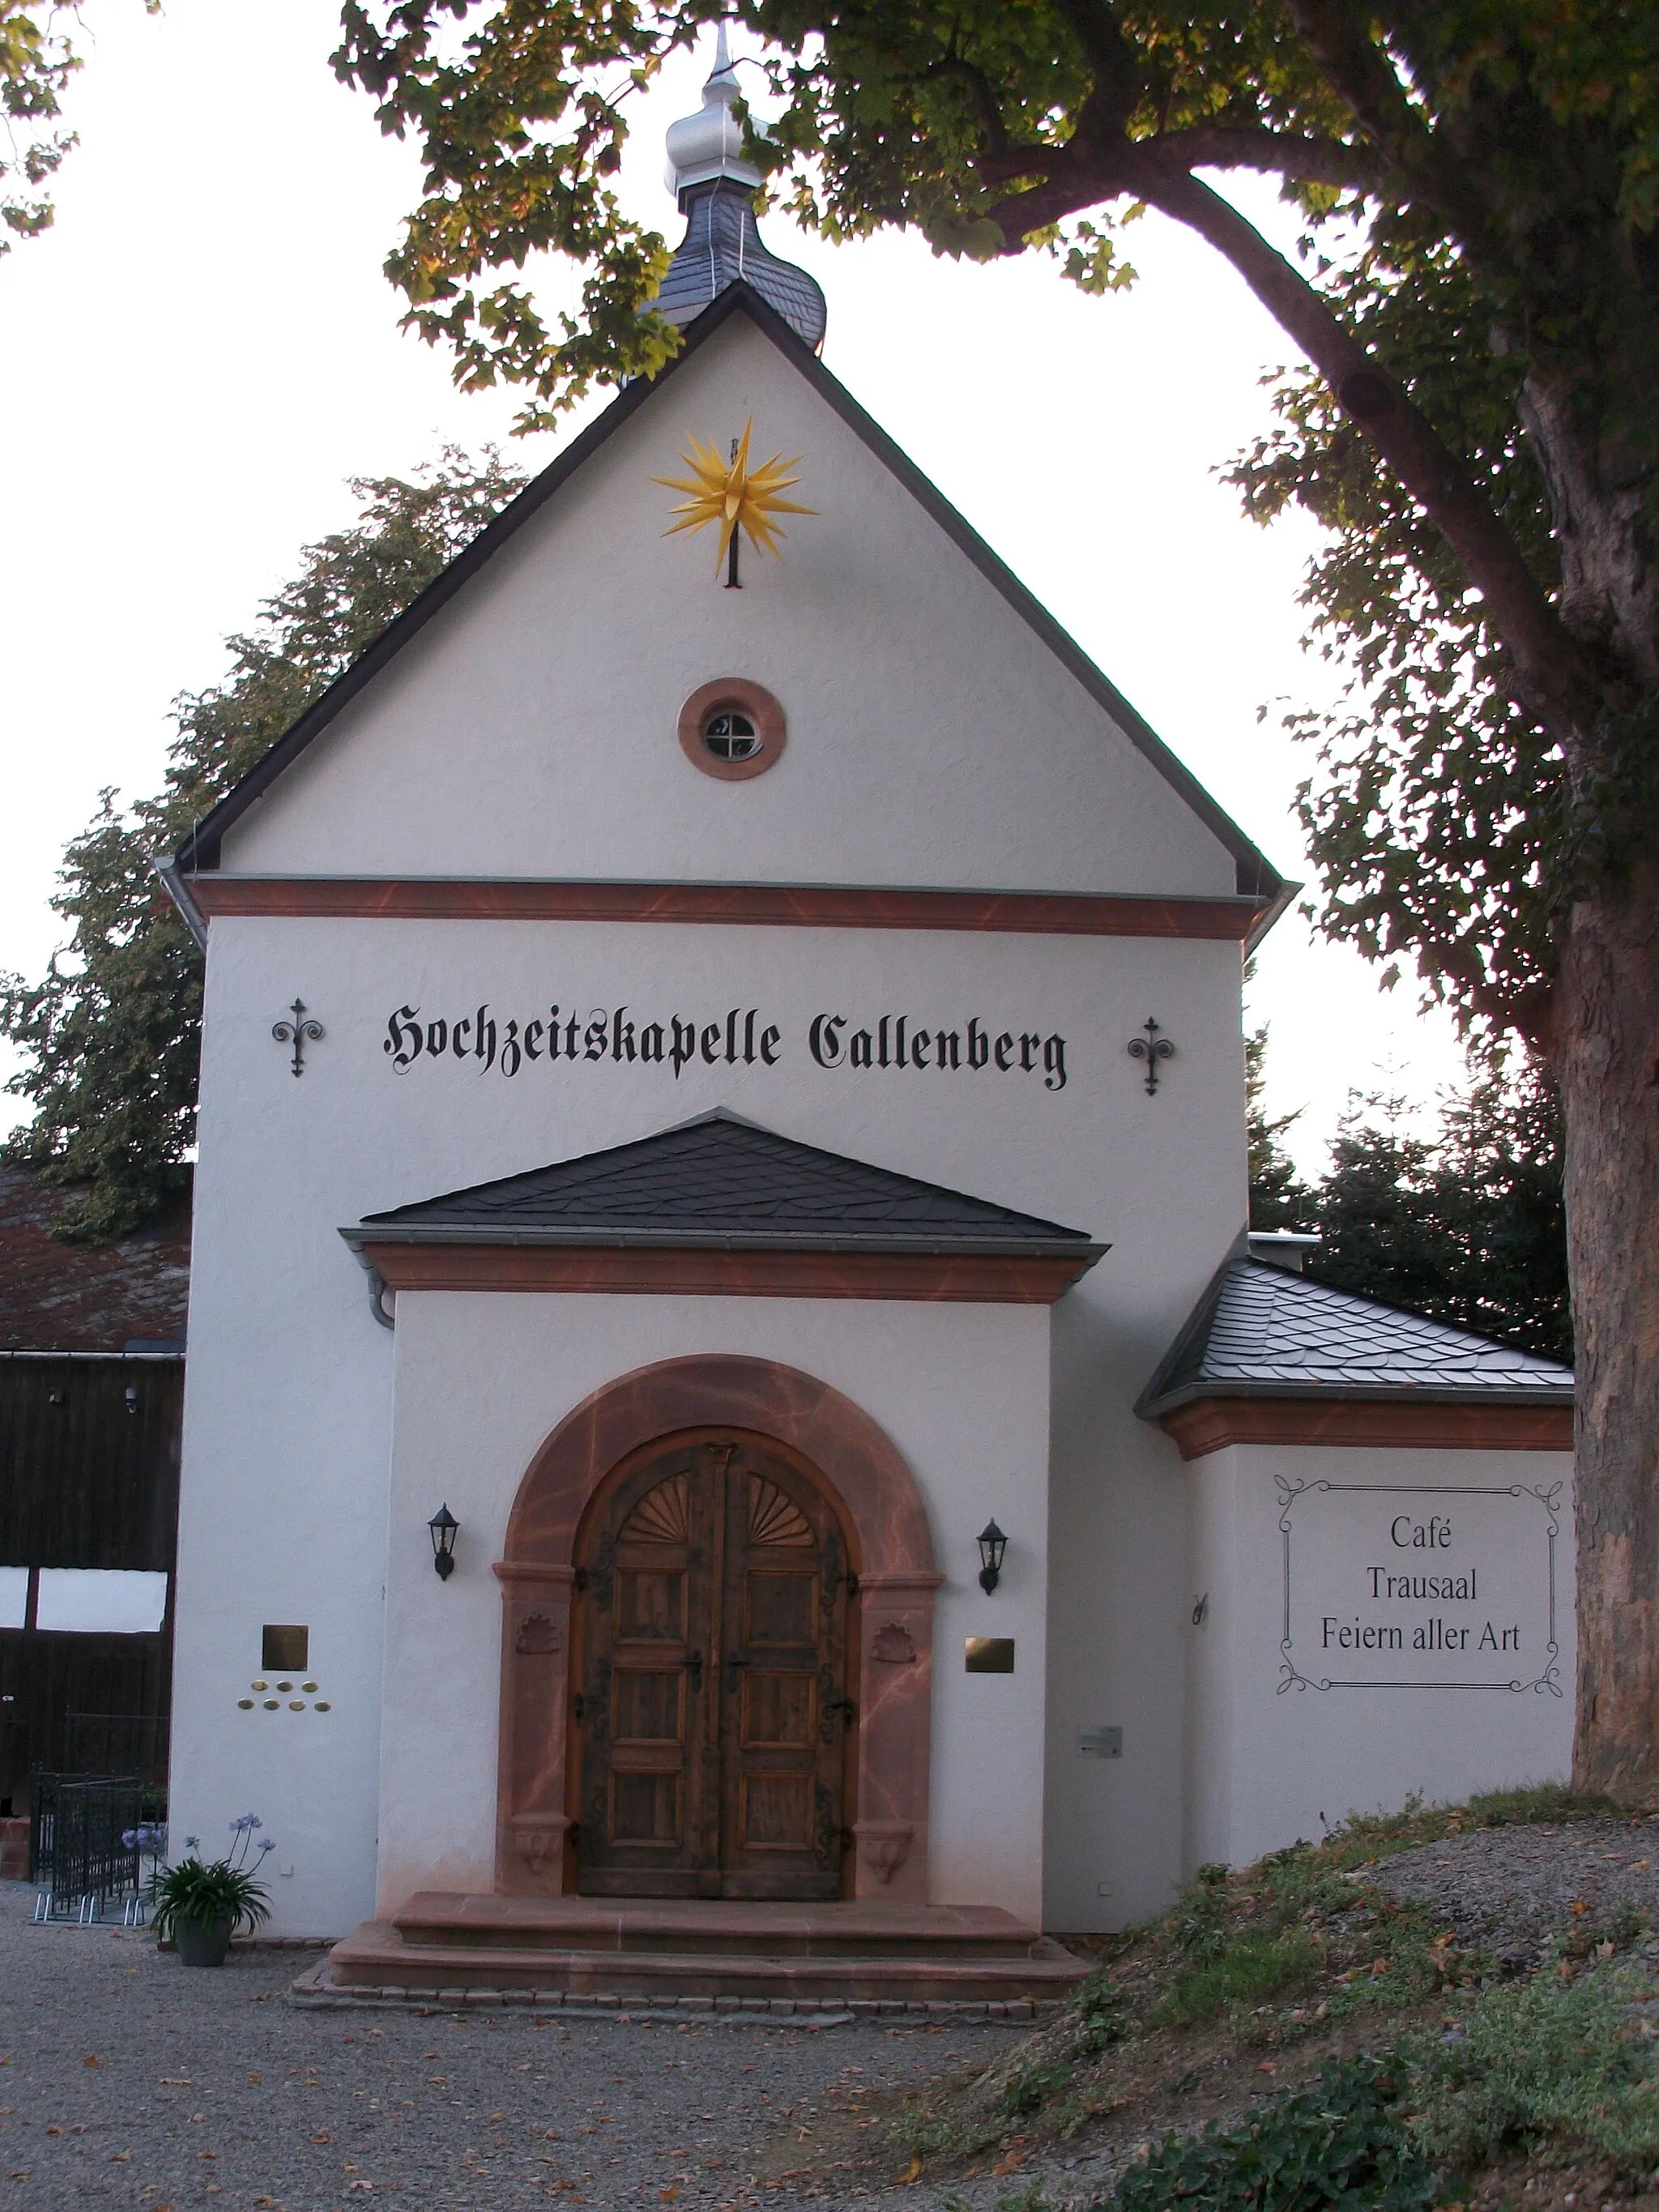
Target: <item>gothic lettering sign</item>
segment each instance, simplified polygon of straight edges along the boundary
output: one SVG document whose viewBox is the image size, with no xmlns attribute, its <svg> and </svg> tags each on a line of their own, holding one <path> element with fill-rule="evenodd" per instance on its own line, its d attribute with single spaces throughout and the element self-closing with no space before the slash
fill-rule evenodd
<svg viewBox="0 0 1659 2212">
<path fill-rule="evenodd" d="M 1279 1692 L 1458 1687 L 1561 1695 L 1556 1614 L 1556 1571 L 1562 1485 L 1439 1486 L 1307 1481 L 1278 1474 L 1283 1553 L 1283 1608 Z"/>
<path fill-rule="evenodd" d="M 663 1012 L 648 1017 L 627 1005 L 579 1012 L 556 1001 L 535 1012 L 505 1012 L 486 1001 L 465 1011 L 404 1003 L 388 1016 L 381 1051 L 400 1075 L 419 1066 L 514 1078 L 537 1068 L 558 1073 L 600 1065 L 641 1065 L 659 1068 L 677 1081 L 688 1066 L 776 1067 L 787 1059 L 810 1069 L 912 1077 L 940 1071 L 953 1076 L 1023 1076 L 1052 1094 L 1067 1085 L 1066 1037 L 1056 1031 L 1002 1024 L 978 1015 L 819 1011 L 797 1022 L 775 1020 L 763 1008 L 735 1006 L 713 1014 Z"/>
</svg>

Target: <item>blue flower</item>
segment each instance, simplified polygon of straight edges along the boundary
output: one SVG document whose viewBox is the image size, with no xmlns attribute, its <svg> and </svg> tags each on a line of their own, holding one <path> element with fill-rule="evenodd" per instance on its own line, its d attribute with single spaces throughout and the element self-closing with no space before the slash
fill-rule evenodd
<svg viewBox="0 0 1659 2212">
<path fill-rule="evenodd" d="M 124 1848 L 132 1850 L 138 1848 L 141 1831 L 134 1829 L 123 1831 L 121 1839 Z"/>
<path fill-rule="evenodd" d="M 185 1839 L 185 1848 L 190 1849 L 199 1848 L 201 1841 L 199 1835 L 187 1834 Z"/>
<path fill-rule="evenodd" d="M 273 1839 L 267 1836 L 261 1838 L 258 1850 L 262 1853 L 274 1850 L 276 1847 Z"/>
</svg>

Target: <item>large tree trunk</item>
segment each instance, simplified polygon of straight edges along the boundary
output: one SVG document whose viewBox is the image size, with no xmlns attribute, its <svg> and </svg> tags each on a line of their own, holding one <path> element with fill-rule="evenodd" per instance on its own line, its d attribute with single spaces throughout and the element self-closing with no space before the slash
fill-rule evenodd
<svg viewBox="0 0 1659 2212">
<path fill-rule="evenodd" d="M 1572 909 L 1563 949 L 1555 1039 L 1566 1122 L 1565 1189 L 1577 1350 L 1577 1707 L 1573 1782 L 1577 1789 L 1636 1806 L 1659 1802 L 1659 857 L 1650 851 Z"/>
</svg>

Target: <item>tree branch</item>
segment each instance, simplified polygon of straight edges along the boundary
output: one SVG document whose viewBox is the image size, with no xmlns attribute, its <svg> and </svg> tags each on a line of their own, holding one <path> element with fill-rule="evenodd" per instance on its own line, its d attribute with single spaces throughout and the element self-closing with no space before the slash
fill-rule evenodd
<svg viewBox="0 0 1659 2212">
<path fill-rule="evenodd" d="M 1199 125 L 1141 143 L 1146 148 L 1178 146 L 1187 167 L 1225 170 L 1240 169 L 1362 192 L 1377 190 L 1387 179 L 1386 164 L 1364 147 L 1340 142 L 1224 126 Z M 1075 137 L 1062 144 L 1008 144 L 977 161 L 976 173 L 986 184 L 997 185 L 1026 174 L 1058 181 L 1068 169 L 1098 176 L 1115 163 L 1133 159 L 1138 149 L 1130 142 L 1103 149 Z"/>
<path fill-rule="evenodd" d="M 1387 180 L 1387 164 L 1366 146 L 1343 142 L 1281 134 L 1271 131 L 1200 125 L 1166 135 L 1158 143 L 1179 146 L 1188 168 L 1244 169 L 1279 175 L 1289 180 L 1324 183 L 1343 190 L 1375 191 Z"/>
<path fill-rule="evenodd" d="M 1435 205 L 1470 244 L 1489 244 L 1490 222 L 1477 190 L 1471 190 L 1467 172 L 1456 160 L 1448 160 L 1426 121 L 1407 98 L 1396 71 L 1371 37 L 1373 14 L 1345 0 L 1287 0 L 1287 10 L 1334 94 L 1345 103 L 1398 182 Z"/>
<path fill-rule="evenodd" d="M 1339 401 L 1441 532 L 1484 600 L 1495 629 L 1512 655 L 1517 678 L 1531 709 L 1553 733 L 1566 738 L 1581 734 L 1598 691 L 1577 648 L 1514 542 L 1461 463 L 1403 391 L 1337 319 L 1315 289 L 1224 198 L 1184 170 L 1148 162 L 1155 173 L 1137 187 L 1140 197 L 1202 236 L 1229 260 L 1264 306 L 1324 376 Z"/>
</svg>

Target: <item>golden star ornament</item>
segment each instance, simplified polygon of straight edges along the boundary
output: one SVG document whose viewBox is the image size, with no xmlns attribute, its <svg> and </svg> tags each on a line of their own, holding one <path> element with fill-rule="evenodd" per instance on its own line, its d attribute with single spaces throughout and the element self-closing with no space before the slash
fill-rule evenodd
<svg viewBox="0 0 1659 2212">
<path fill-rule="evenodd" d="M 671 523 L 664 536 L 715 525 L 719 529 L 716 573 L 739 530 L 758 548 L 781 558 L 782 533 L 774 519 L 781 514 L 811 514 L 817 511 L 782 498 L 781 494 L 799 483 L 799 477 L 787 472 L 799 466 L 801 457 L 776 455 L 751 467 L 749 458 L 753 424 L 750 416 L 728 461 L 722 461 L 715 447 L 688 436 L 688 450 L 681 459 L 691 475 L 685 478 L 652 477 L 652 481 L 690 495 L 670 512 L 680 519 Z"/>
</svg>

